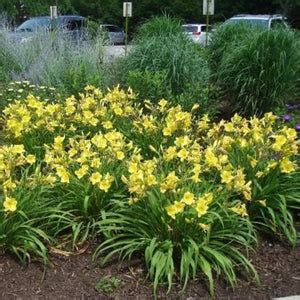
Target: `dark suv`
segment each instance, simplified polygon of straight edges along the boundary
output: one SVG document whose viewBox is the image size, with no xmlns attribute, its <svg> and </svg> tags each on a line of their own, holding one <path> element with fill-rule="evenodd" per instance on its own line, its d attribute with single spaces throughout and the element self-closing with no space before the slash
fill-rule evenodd
<svg viewBox="0 0 300 300">
<path fill-rule="evenodd" d="M 16 41 L 23 42 L 30 40 L 33 36 L 39 32 L 48 32 L 52 31 L 57 30 L 75 39 L 82 38 L 85 33 L 85 18 L 80 16 L 70 15 L 60 16 L 56 18 L 52 19 L 48 16 L 37 17 L 31 18 L 26 21 L 17 27 L 15 31 L 10 33 L 10 37 Z"/>
</svg>

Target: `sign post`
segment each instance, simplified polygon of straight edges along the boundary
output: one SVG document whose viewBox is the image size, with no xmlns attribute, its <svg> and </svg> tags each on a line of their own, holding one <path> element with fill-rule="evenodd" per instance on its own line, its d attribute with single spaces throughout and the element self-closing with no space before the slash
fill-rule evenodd
<svg viewBox="0 0 300 300">
<path fill-rule="evenodd" d="M 209 19 L 209 15 L 213 15 L 214 13 L 214 0 L 203 0 L 203 15 L 206 15 L 206 39 L 205 44 L 207 48 L 208 42 L 208 35 Z"/>
<path fill-rule="evenodd" d="M 128 23 L 129 17 L 132 17 L 132 2 L 123 2 L 123 17 L 125 17 L 125 56 L 127 56 L 128 36 Z"/>
<path fill-rule="evenodd" d="M 50 6 L 50 18 L 52 19 L 57 18 L 57 6 Z"/>
<path fill-rule="evenodd" d="M 55 27 L 55 23 L 54 25 L 55 22 L 54 19 L 57 19 L 57 6 L 50 6 L 50 19 L 51 19 L 50 24 L 50 28 L 51 32 Z"/>
</svg>

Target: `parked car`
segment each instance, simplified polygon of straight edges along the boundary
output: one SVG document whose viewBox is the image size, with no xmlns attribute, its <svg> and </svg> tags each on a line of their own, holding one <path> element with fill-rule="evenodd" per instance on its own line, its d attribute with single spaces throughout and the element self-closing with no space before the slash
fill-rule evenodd
<svg viewBox="0 0 300 300">
<path fill-rule="evenodd" d="M 277 27 L 288 28 L 288 26 L 283 16 L 281 15 L 257 15 L 243 14 L 239 14 L 241 15 L 236 15 L 229 19 L 225 21 L 224 25 L 229 24 L 243 24 L 247 25 L 256 26 L 268 29 L 272 29 Z"/>
<path fill-rule="evenodd" d="M 17 27 L 15 31 L 11 32 L 9 36 L 14 40 L 18 42 L 26 42 L 39 32 L 49 32 L 55 30 L 60 30 L 64 34 L 66 34 L 72 38 L 77 39 L 82 38 L 85 33 L 85 18 L 80 16 L 72 15 L 67 15 L 65 16 L 59 16 L 56 18 L 52 19 L 48 16 L 44 16 L 31 18 L 27 20 L 18 27 Z"/>
<path fill-rule="evenodd" d="M 107 35 L 108 40 L 110 44 L 124 44 L 125 42 L 125 34 L 124 30 L 119 27 L 120 26 L 109 24 L 101 24 L 100 26 L 101 30 L 105 31 L 105 32 Z"/>
<path fill-rule="evenodd" d="M 189 37 L 195 42 L 202 45 L 205 45 L 206 41 L 206 33 L 207 25 L 205 24 L 183 24 L 182 27 L 185 34 Z M 208 32 L 212 31 L 211 30 L 211 26 L 209 24 L 208 28 Z M 208 33 L 208 40 L 210 40 L 210 33 Z"/>
</svg>

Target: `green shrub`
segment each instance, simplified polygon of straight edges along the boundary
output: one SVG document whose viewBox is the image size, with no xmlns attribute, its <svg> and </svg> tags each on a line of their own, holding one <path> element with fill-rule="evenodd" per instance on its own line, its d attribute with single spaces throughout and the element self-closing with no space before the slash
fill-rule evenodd
<svg viewBox="0 0 300 300">
<path fill-rule="evenodd" d="M 147 70 L 143 72 L 135 70 L 133 71 L 129 71 L 127 82 L 128 86 L 130 87 L 137 93 L 138 101 L 141 102 L 148 98 L 152 102 L 158 102 L 161 98 L 169 99 L 172 94 L 167 82 L 167 75 L 165 71 L 157 72 L 151 72 Z"/>
<path fill-rule="evenodd" d="M 128 56 L 127 60 L 127 66 L 128 70 L 132 70 L 156 72 L 166 72 L 167 76 L 166 84 L 171 86 L 173 94 L 177 95 L 183 92 L 186 85 L 188 82 L 190 84 L 197 81 L 201 81 L 205 84 L 208 78 L 208 70 L 206 61 L 201 55 L 201 51 L 196 46 L 184 36 L 183 33 L 179 33 L 171 37 L 167 36 L 156 36 L 150 39 L 140 40 L 139 38 L 138 43 Z"/>
<path fill-rule="evenodd" d="M 197 114 L 201 115 L 202 114 L 207 114 L 211 116 L 211 117 L 215 116 L 218 112 L 217 102 L 217 98 L 218 94 L 215 86 L 209 83 L 205 86 L 200 82 L 196 82 L 192 84 L 187 84 L 185 89 L 183 93 L 176 97 L 176 102 L 186 109 L 189 110 L 193 109 L 194 105 L 200 105 L 197 109 Z"/>
<path fill-rule="evenodd" d="M 177 35 L 181 32 L 182 32 L 181 24 L 180 20 L 166 15 L 162 17 L 154 17 L 149 21 L 140 26 L 137 31 L 137 35 L 136 39 L 139 40 L 144 41 L 151 38 L 159 36 L 160 37 L 171 37 L 175 35 Z"/>
<path fill-rule="evenodd" d="M 193 91 L 189 87 L 197 86 L 197 89 L 206 88 L 208 84 L 209 73 L 205 50 L 191 41 L 183 32 L 179 21 L 168 17 L 155 17 L 140 27 L 134 43 L 135 45 L 122 65 L 123 71 L 123 77 L 122 82 L 127 84 L 132 83 L 131 77 L 128 81 L 129 74 L 133 74 L 145 76 L 142 80 L 148 84 L 153 80 L 151 90 L 148 87 L 147 98 L 154 99 L 156 96 L 155 88 L 160 80 L 159 86 L 161 91 L 162 80 L 164 80 L 165 88 L 164 93 L 170 91 L 174 103 L 178 103 L 178 97 L 184 94 L 186 97 L 188 90 L 192 92 L 188 97 L 190 102 L 184 107 L 187 109 L 191 108 L 199 99 L 199 97 L 193 98 Z M 153 74 L 153 79 L 150 78 L 149 74 Z M 164 78 L 160 77 L 164 73 Z M 155 94 L 151 95 L 152 91 Z"/>
<path fill-rule="evenodd" d="M 278 29 L 269 31 L 253 28 L 224 26 L 218 29 L 212 42 L 210 59 L 213 72 L 213 77 L 232 106 L 233 110 L 247 116 L 255 114 L 261 115 L 265 112 L 275 110 L 276 106 L 281 106 L 289 100 L 294 100 L 299 94 L 299 86 L 300 62 L 299 39 L 296 39 L 295 33 L 291 31 Z"/>
<path fill-rule="evenodd" d="M 147 70 L 143 72 L 139 71 L 129 71 L 127 81 L 127 85 L 134 90 L 137 95 L 136 100 L 141 103 L 143 103 L 145 99 L 149 100 L 156 105 L 161 99 L 168 99 L 172 102 L 180 105 L 186 109 L 191 110 L 195 104 L 199 105 L 196 111 L 200 114 L 203 113 L 207 113 L 212 116 L 216 114 L 217 109 L 216 104 L 216 92 L 213 86 L 207 83 L 206 87 L 202 82 L 195 82 L 191 84 L 187 83 L 183 92 L 178 95 L 173 95 L 171 88 L 168 84 L 166 71 L 151 72 Z"/>
<path fill-rule="evenodd" d="M 73 62 L 63 70 L 58 70 L 57 74 L 52 70 L 48 72 L 49 79 L 49 83 L 54 83 L 57 81 L 56 85 L 61 92 L 65 95 L 73 95 L 77 94 L 84 89 L 84 87 L 90 84 L 97 86 L 102 86 L 102 74 L 95 72 L 91 72 L 92 68 L 93 61 L 91 64 L 79 59 L 76 67 Z M 51 71 L 53 72 L 51 75 Z"/>
<path fill-rule="evenodd" d="M 242 43 L 249 30 L 248 26 L 242 25 L 231 25 L 221 26 L 219 25 L 213 33 L 212 37 L 211 42 L 208 49 L 209 55 L 208 54 L 209 62 L 209 66 L 211 70 L 211 75 L 214 79 L 218 75 L 218 71 L 220 71 L 220 65 L 222 62 L 224 57 L 231 51 L 231 47 L 234 48 Z"/>
</svg>

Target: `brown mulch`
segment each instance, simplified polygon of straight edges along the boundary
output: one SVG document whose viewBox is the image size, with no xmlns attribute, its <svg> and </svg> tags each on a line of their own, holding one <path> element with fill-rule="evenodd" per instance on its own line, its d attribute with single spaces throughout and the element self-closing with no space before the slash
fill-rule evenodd
<svg viewBox="0 0 300 300">
<path fill-rule="evenodd" d="M 0 299 L 85 299 L 89 298 L 106 299 L 153 299 L 151 284 L 146 280 L 142 262 L 137 259 L 129 266 L 120 266 L 117 262 L 102 268 L 91 263 L 92 247 L 89 247 L 85 252 L 77 255 L 66 255 L 69 253 L 52 253 L 51 258 L 51 265 L 45 268 L 41 263 L 31 262 L 28 266 L 23 267 L 11 257 L 7 255 L 0 255 Z M 260 245 L 252 261 L 258 271 L 261 281 L 260 286 L 246 278 L 239 278 L 239 285 L 234 291 L 219 280 L 216 286 L 215 299 L 269 299 L 273 297 L 300 295 L 300 244 L 293 250 L 281 244 L 264 240 Z M 209 296 L 205 282 L 200 279 L 194 282 L 190 282 L 185 292 L 181 295 L 179 286 L 175 284 L 170 294 L 166 295 L 166 288 L 160 288 L 158 294 L 159 298 L 178 299 L 207 299 Z M 106 276 L 121 279 L 121 285 L 113 292 L 109 294 L 96 290 L 95 285 Z"/>
</svg>

